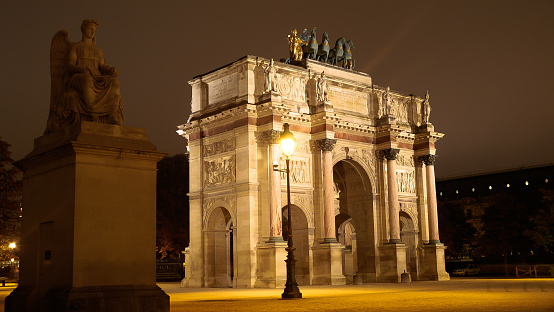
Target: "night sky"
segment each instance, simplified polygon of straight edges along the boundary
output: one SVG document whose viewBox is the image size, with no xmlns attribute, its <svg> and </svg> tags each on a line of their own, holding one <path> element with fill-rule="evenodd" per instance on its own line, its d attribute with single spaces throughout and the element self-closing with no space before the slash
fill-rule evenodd
<svg viewBox="0 0 554 312">
<path fill-rule="evenodd" d="M 190 111 L 191 89 L 187 82 L 193 77 L 230 63 L 246 55 L 278 59 L 288 57 L 287 36 L 291 29 L 317 28 L 319 42 L 323 31 L 328 32 L 331 43 L 343 36 L 355 43 L 356 70 L 371 74 L 374 84 L 422 97 L 429 89 L 432 110 L 431 119 L 436 131 L 447 134 L 437 144 L 436 174 L 439 178 L 554 161 L 554 96 L 549 94 L 554 88 L 554 1 L 496 1 L 149 1 L 3 1 L 0 5 L 0 92 L 0 135 L 12 146 L 13 158 L 20 159 L 32 150 L 33 139 L 42 135 L 48 117 L 50 90 L 49 55 L 51 38 L 59 29 L 66 29 L 73 42 L 81 40 L 80 25 L 84 18 L 98 19 L 97 42 L 110 66 L 118 67 L 125 117 L 124 126 L 146 128 L 150 139 L 161 150 L 173 154 L 185 152 L 186 140 L 176 134 L 176 126 L 186 122 Z"/>
</svg>

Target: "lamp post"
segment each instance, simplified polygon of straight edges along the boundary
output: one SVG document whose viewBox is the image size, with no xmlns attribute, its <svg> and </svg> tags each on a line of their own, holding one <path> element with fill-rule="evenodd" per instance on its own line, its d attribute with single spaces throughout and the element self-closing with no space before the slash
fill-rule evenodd
<svg viewBox="0 0 554 312">
<path fill-rule="evenodd" d="M 298 299 L 303 297 L 299 289 L 296 281 L 295 272 L 295 265 L 296 261 L 294 257 L 294 252 L 292 230 L 292 228 L 290 198 L 290 159 L 295 147 L 295 140 L 293 135 L 289 129 L 289 123 L 283 124 L 284 130 L 280 137 L 280 145 L 283 153 L 286 157 L 286 169 L 283 170 L 278 168 L 278 164 L 274 164 L 274 171 L 286 172 L 287 176 L 287 210 L 288 214 L 287 245 L 287 257 L 286 261 L 287 271 L 287 278 L 284 291 L 282 295 L 282 299 Z"/>
</svg>

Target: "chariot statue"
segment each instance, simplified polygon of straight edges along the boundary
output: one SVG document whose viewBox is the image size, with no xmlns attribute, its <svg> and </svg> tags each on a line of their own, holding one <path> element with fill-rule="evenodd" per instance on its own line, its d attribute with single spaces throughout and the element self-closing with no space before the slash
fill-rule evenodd
<svg viewBox="0 0 554 312">
<path fill-rule="evenodd" d="M 57 131 L 65 124 L 74 124 L 83 120 L 111 124 L 121 125 L 124 119 L 118 78 L 118 70 L 114 67 L 110 67 L 106 62 L 100 48 L 96 46 L 96 39 L 95 34 L 99 23 L 93 19 L 85 19 L 81 25 L 82 38 L 80 42 L 71 43 L 66 30 L 59 30 L 52 39 L 50 55 L 51 75 L 51 87 L 50 110 L 45 133 Z"/>
</svg>

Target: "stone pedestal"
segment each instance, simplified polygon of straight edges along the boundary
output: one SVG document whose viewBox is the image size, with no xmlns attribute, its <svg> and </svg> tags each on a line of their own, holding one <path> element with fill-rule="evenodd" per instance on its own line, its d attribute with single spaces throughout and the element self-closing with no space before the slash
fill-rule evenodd
<svg viewBox="0 0 554 312">
<path fill-rule="evenodd" d="M 313 262 L 318 264 L 313 266 L 313 276 L 312 285 L 346 285 L 346 279 L 342 271 L 342 263 L 344 248 L 344 246 L 337 242 L 325 242 L 313 247 Z"/>
<path fill-rule="evenodd" d="M 427 244 L 423 246 L 422 255 L 422 272 L 419 277 L 419 280 L 423 280 L 444 281 L 450 280 L 450 276 L 445 270 L 445 261 L 444 250 L 447 248 L 441 243 L 436 244 Z"/>
<path fill-rule="evenodd" d="M 380 254 L 381 274 L 378 278 L 378 282 L 390 282 L 401 283 L 401 274 L 406 271 L 406 245 L 402 243 L 392 243 L 390 244 L 386 244 L 380 247 L 379 248 Z"/>
<path fill-rule="evenodd" d="M 281 288 L 285 286 L 287 276 L 286 265 L 286 259 L 287 253 L 285 249 L 287 247 L 287 243 L 281 239 L 280 241 L 271 241 L 258 245 L 257 251 L 258 255 L 258 259 L 257 278 L 255 287 L 262 288 Z"/>
<path fill-rule="evenodd" d="M 145 130 L 90 122 L 83 122 L 58 132 L 45 135 L 35 140 L 34 151 L 15 164 L 24 172 L 23 205 L 25 209 L 22 220 L 21 269 L 19 286 L 5 300 L 5 311 L 169 311 L 169 297 L 155 284 L 156 178 L 156 164 L 166 154 L 157 151 L 154 145 L 147 140 Z"/>
</svg>

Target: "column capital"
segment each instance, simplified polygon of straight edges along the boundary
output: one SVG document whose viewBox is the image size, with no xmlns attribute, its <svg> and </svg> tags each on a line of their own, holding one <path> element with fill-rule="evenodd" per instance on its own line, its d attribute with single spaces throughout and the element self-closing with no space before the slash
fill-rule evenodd
<svg viewBox="0 0 554 312">
<path fill-rule="evenodd" d="M 314 147 L 324 152 L 328 151 L 332 151 L 337 141 L 337 139 L 329 139 L 325 138 L 327 139 L 322 139 L 313 141 L 314 143 Z"/>
<path fill-rule="evenodd" d="M 282 132 L 278 130 L 269 130 L 265 131 L 260 131 L 256 132 L 256 137 L 258 144 L 266 145 L 267 144 L 279 144 L 279 142 L 280 136 Z"/>
<path fill-rule="evenodd" d="M 437 155 L 425 155 L 423 156 L 419 156 L 418 159 L 424 163 L 425 163 L 426 166 L 434 165 L 436 161 Z"/>
<path fill-rule="evenodd" d="M 381 150 L 382 155 L 388 160 L 396 160 L 398 155 L 400 151 L 399 149 L 395 149 L 391 148 L 392 149 Z"/>
</svg>

